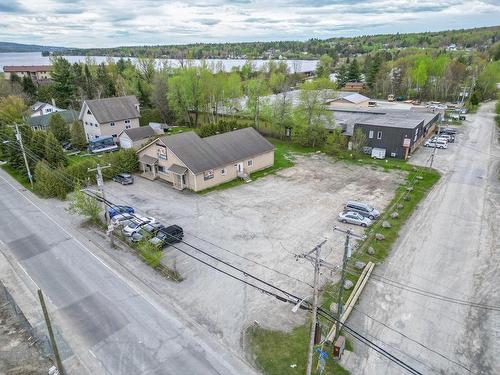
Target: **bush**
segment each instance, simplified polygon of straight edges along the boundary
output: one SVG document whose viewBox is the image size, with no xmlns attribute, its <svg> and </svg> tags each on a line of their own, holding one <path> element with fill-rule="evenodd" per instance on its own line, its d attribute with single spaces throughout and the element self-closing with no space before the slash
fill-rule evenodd
<svg viewBox="0 0 500 375">
<path fill-rule="evenodd" d="M 72 123 L 70 131 L 71 139 L 72 146 L 80 150 L 84 148 L 87 143 L 87 142 L 83 126 L 83 124 L 78 121 L 76 121 Z"/>
<path fill-rule="evenodd" d="M 147 238 L 138 243 L 137 248 L 140 255 L 144 260 L 147 264 L 153 268 L 157 268 L 160 264 L 163 253 L 155 245 L 150 243 Z"/>
<path fill-rule="evenodd" d="M 121 149 L 119 151 L 103 155 L 101 165 L 105 165 L 110 164 L 112 168 L 107 168 L 103 170 L 103 174 L 104 178 L 110 178 L 115 175 L 119 173 L 130 173 L 135 171 L 139 168 L 139 163 L 137 155 L 134 149 Z"/>
<path fill-rule="evenodd" d="M 67 194 L 72 189 L 71 183 L 61 177 L 61 174 L 65 171 L 61 168 L 55 170 L 51 169 L 45 161 L 41 161 L 36 164 L 34 175 L 34 191 L 44 198 L 54 198 L 65 199 Z"/>
<path fill-rule="evenodd" d="M 155 108 L 149 109 L 151 108 L 143 108 L 145 109 L 141 109 L 140 126 L 145 126 L 149 125 L 150 122 L 154 122 L 163 123 L 164 121 L 159 110 Z"/>
<path fill-rule="evenodd" d="M 341 153 L 347 149 L 347 144 L 348 142 L 346 137 L 342 134 L 342 130 L 336 128 L 327 138 L 325 149 L 326 152 L 333 155 L 337 155 Z"/>
<path fill-rule="evenodd" d="M 80 185 L 77 183 L 75 186 L 75 191 L 71 197 L 71 202 L 68 211 L 72 213 L 81 215 L 86 217 L 92 223 L 96 225 L 101 224 L 101 215 L 102 207 L 100 202 L 95 198 L 89 196 L 80 190 Z"/>
<path fill-rule="evenodd" d="M 305 125 L 298 125 L 298 124 L 293 127 L 292 132 L 292 141 L 302 146 L 309 147 L 319 147 L 323 146 L 328 136 L 328 132 L 323 125 L 319 124 L 313 124 L 309 126 Z"/>
<path fill-rule="evenodd" d="M 245 123 L 241 123 L 235 120 L 221 120 L 216 123 L 207 124 L 197 129 L 197 134 L 202 138 L 231 131 L 238 129 L 245 128 L 249 126 Z"/>
<path fill-rule="evenodd" d="M 71 165 L 66 168 L 65 171 L 72 178 L 75 183 L 86 184 L 87 180 L 94 184 L 96 182 L 95 177 L 95 172 L 89 172 L 88 170 L 96 167 L 97 162 L 93 159 L 87 158 L 89 159 L 83 159 L 77 163 Z"/>
</svg>

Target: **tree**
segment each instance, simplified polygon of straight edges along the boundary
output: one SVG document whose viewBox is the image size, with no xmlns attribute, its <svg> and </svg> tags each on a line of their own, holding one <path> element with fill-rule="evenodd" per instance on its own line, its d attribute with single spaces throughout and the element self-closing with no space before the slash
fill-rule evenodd
<svg viewBox="0 0 500 375">
<path fill-rule="evenodd" d="M 68 184 L 68 182 L 62 179 L 60 174 L 65 172 L 61 170 L 53 170 L 45 161 L 41 161 L 36 164 L 34 172 L 34 190 L 41 196 L 45 198 L 55 197 L 61 199 L 65 199 L 66 195 L 71 188 Z"/>
<path fill-rule="evenodd" d="M 325 148 L 326 152 L 333 155 L 337 155 L 341 152 L 347 149 L 347 144 L 348 142 L 346 136 L 343 135 L 341 129 L 337 128 L 332 131 L 328 136 L 326 142 Z"/>
<path fill-rule="evenodd" d="M 47 134 L 45 145 L 45 158 L 49 165 L 53 167 L 58 167 L 62 165 L 65 165 L 67 161 L 62 147 L 58 140 L 53 133 L 49 131 Z"/>
<path fill-rule="evenodd" d="M 331 67 L 333 63 L 333 59 L 328 55 L 322 55 L 319 60 L 316 69 L 316 74 L 318 77 L 329 78 L 329 76 L 331 72 Z"/>
<path fill-rule="evenodd" d="M 361 128 L 360 130 L 359 128 L 355 130 L 353 135 L 351 139 L 352 144 L 352 148 L 354 151 L 361 152 L 363 148 L 367 145 L 367 138 L 365 133 Z"/>
<path fill-rule="evenodd" d="M 75 101 L 76 89 L 74 73 L 70 63 L 65 59 L 59 56 L 54 58 L 53 57 L 51 76 L 54 83 L 55 92 L 54 92 L 57 105 L 67 108 Z"/>
<path fill-rule="evenodd" d="M 106 64 L 102 63 L 97 66 L 97 74 L 98 92 L 98 96 L 106 98 L 108 97 L 112 97 L 116 95 L 116 88 L 114 82 L 108 73 L 105 65 Z"/>
<path fill-rule="evenodd" d="M 477 93 L 474 91 L 471 96 L 470 99 L 470 104 L 474 106 L 477 106 L 479 103 L 479 101 Z"/>
<path fill-rule="evenodd" d="M 28 108 L 22 98 L 18 96 L 9 96 L 0 98 L 0 125 L 11 125 L 16 123 L 19 124 L 24 122 L 24 116 L 27 114 Z"/>
<path fill-rule="evenodd" d="M 23 92 L 30 98 L 35 98 L 37 93 L 37 88 L 30 76 L 24 76 L 22 80 L 22 82 Z"/>
<path fill-rule="evenodd" d="M 348 73 L 348 69 L 346 64 L 343 64 L 338 68 L 336 77 L 337 81 L 337 85 L 339 89 L 340 88 L 344 87 L 349 80 Z"/>
<path fill-rule="evenodd" d="M 52 133 L 56 137 L 59 142 L 67 142 L 70 138 L 70 133 L 69 128 L 64 119 L 59 113 L 55 113 L 51 115 L 48 125 L 48 131 Z"/>
<path fill-rule="evenodd" d="M 76 183 L 75 186 L 74 192 L 71 196 L 70 200 L 70 204 L 67 210 L 71 213 L 81 215 L 87 218 L 92 224 L 97 225 L 101 224 L 101 218 L 102 205 L 98 202 L 96 198 L 90 196 L 81 191 L 80 183 Z"/>
<path fill-rule="evenodd" d="M 197 127 L 200 113 L 204 106 L 204 102 L 201 79 L 201 74 L 200 69 L 193 67 L 189 67 L 185 68 L 177 69 L 177 74 L 170 78 L 168 82 L 169 89 L 168 94 L 168 101 L 170 107 L 179 119 L 183 119 L 191 127 Z M 194 118 L 190 116 L 192 111 Z"/>
<path fill-rule="evenodd" d="M 360 76 L 360 71 L 359 66 L 356 59 L 353 59 L 350 64 L 348 69 L 347 78 L 348 76 L 348 81 L 359 82 L 361 77 Z"/>
<path fill-rule="evenodd" d="M 254 119 L 254 124 L 257 129 L 259 128 L 260 107 L 261 103 L 261 97 L 268 94 L 268 88 L 267 83 L 264 79 L 258 78 L 247 81 L 246 88 L 246 94 L 248 98 L 247 103 L 247 107 L 250 113 Z"/>
<path fill-rule="evenodd" d="M 318 147 L 324 144 L 328 133 L 324 126 L 324 125 L 316 123 L 308 126 L 301 122 L 296 124 L 295 124 L 292 130 L 292 138 L 293 142 L 297 143 L 303 146 L 312 147 Z"/>
<path fill-rule="evenodd" d="M 156 73 L 153 79 L 152 93 L 151 98 L 152 104 L 158 109 L 163 120 L 165 123 L 169 119 L 170 113 L 168 104 L 167 100 L 168 90 L 168 77 L 166 73 L 162 71 Z"/>
<path fill-rule="evenodd" d="M 37 159 L 45 159 L 45 147 L 47 135 L 47 132 L 43 131 L 35 131 L 31 139 L 29 146 L 29 150 L 35 155 Z"/>
<path fill-rule="evenodd" d="M 71 125 L 70 132 L 70 136 L 71 144 L 76 148 L 80 150 L 84 148 L 87 143 L 87 140 L 85 134 L 84 128 L 82 123 L 78 121 L 74 121 Z"/>
</svg>

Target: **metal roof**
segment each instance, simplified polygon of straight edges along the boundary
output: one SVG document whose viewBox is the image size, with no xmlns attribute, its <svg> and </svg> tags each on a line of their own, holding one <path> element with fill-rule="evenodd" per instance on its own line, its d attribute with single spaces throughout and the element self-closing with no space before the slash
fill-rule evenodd
<svg viewBox="0 0 500 375">
<path fill-rule="evenodd" d="M 147 155 L 142 155 L 139 159 L 139 161 L 144 163 L 150 165 L 156 164 L 158 162 L 158 158 L 154 158 L 154 157 Z"/>
<path fill-rule="evenodd" d="M 88 107 L 96 119 L 100 123 L 105 123 L 141 117 L 137 107 L 139 103 L 135 96 L 123 96 L 121 97 L 115 97 L 91 100 L 87 100 L 84 102 Z M 81 109 L 83 110 L 85 106 Z"/>
<path fill-rule="evenodd" d="M 225 166 L 232 163 L 253 157 L 266 152 L 272 151 L 275 147 L 253 128 L 245 128 L 204 138 L 200 138 L 195 132 L 187 132 L 161 138 L 162 142 L 195 174 L 212 169 Z"/>
<path fill-rule="evenodd" d="M 53 68 L 52 67 L 51 65 L 30 65 L 28 66 L 22 65 L 18 66 L 4 66 L 3 69 L 4 72 L 14 72 L 12 73 L 19 72 L 44 72 L 49 71 Z"/>
<path fill-rule="evenodd" d="M 175 174 L 181 175 L 185 174 L 188 169 L 185 167 L 174 164 L 168 168 L 168 172 L 169 171 Z"/>
</svg>

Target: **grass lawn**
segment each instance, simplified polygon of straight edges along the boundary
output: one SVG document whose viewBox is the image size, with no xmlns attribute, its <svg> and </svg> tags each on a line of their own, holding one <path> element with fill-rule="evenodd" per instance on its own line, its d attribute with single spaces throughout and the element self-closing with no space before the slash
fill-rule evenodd
<svg viewBox="0 0 500 375">
<path fill-rule="evenodd" d="M 349 260 L 347 278 L 355 284 L 362 272 L 351 272 L 356 261 L 381 263 L 388 255 L 394 243 L 397 239 L 399 231 L 418 205 L 424 198 L 440 177 L 437 171 L 422 167 L 416 167 L 398 159 L 374 160 L 366 155 L 359 155 L 346 152 L 336 157 L 340 161 L 362 165 L 374 168 L 382 168 L 387 171 L 392 170 L 407 171 L 406 181 L 396 189 L 394 196 L 384 213 L 367 234 L 367 238 L 358 244 L 357 249 Z M 256 363 L 266 375 L 291 374 L 303 374 L 305 370 L 310 321 L 288 333 L 252 327 L 247 331 L 252 353 Z M 338 293 L 338 283 L 324 285 L 321 302 L 323 307 L 328 310 L 332 302 L 336 301 Z M 349 373 L 329 357 L 324 374 L 345 374 Z M 290 150 L 297 147 L 283 142 L 276 142 L 277 149 Z M 392 228 L 382 228 L 381 224 L 384 219 L 390 222 Z M 375 240 L 375 233 L 382 233 L 386 238 L 382 241 Z M 320 322 L 327 327 L 331 327 L 331 322 L 319 317 Z M 345 303 L 349 297 L 351 291 L 344 291 L 342 298 Z M 369 247 L 373 247 L 375 253 L 371 256 L 366 251 Z M 390 218 L 391 213 L 397 211 L 399 216 L 395 219 Z M 324 345 L 323 350 L 331 354 L 332 348 Z M 350 341 L 346 340 L 346 349 L 352 349 Z M 305 150 L 299 146 L 303 153 L 316 150 Z M 290 364 L 295 364 L 298 366 L 291 369 Z M 409 200 L 403 199 L 404 194 L 408 196 Z M 412 191 L 408 192 L 407 187 L 412 187 Z M 397 208 L 398 204 L 402 204 L 403 208 Z"/>
<path fill-rule="evenodd" d="M 97 161 L 99 160 L 97 156 L 88 154 L 87 151 L 83 151 L 78 154 L 70 155 L 66 155 L 68 162 L 68 166 L 74 165 L 79 163 L 83 160 L 88 159 L 93 159 Z"/>
<path fill-rule="evenodd" d="M 289 333 L 268 330 L 257 327 L 250 327 L 246 333 L 250 344 L 252 348 L 251 352 L 258 367 L 267 375 L 281 375 L 285 374 L 294 375 L 302 375 L 306 372 L 307 354 L 307 349 L 309 341 L 309 329 L 310 323 L 295 328 Z M 336 375 L 349 374 L 349 372 L 341 367 L 338 363 L 333 360 L 330 351 L 329 356 L 326 360 L 326 364 L 324 374 L 334 374 Z M 317 354 L 314 358 L 313 369 L 317 367 Z"/>
<path fill-rule="evenodd" d="M 12 167 L 8 164 L 4 164 L 0 167 L 8 173 L 16 180 L 23 185 L 26 189 L 31 190 L 31 186 L 28 177 Z"/>
</svg>

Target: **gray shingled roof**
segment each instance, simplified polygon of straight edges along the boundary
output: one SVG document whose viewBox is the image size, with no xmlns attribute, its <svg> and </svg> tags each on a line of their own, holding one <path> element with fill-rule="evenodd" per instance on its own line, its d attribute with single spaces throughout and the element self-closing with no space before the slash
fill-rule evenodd
<svg viewBox="0 0 500 375">
<path fill-rule="evenodd" d="M 139 103 L 135 96 L 124 96 L 122 97 L 116 97 L 91 100 L 86 100 L 85 102 L 96 119 L 100 123 L 105 123 L 140 117 L 140 114 L 136 107 Z"/>
<path fill-rule="evenodd" d="M 30 117 L 26 120 L 31 127 L 36 126 L 47 127 L 51 117 L 57 113 L 62 117 L 67 124 L 78 120 L 78 112 L 71 110 L 65 110 L 57 112 L 52 112 L 48 114 L 38 116 Z"/>
<path fill-rule="evenodd" d="M 156 134 L 154 130 L 149 126 L 142 126 L 135 128 L 127 129 L 123 131 L 133 142 L 141 140 L 146 139 Z"/>
<path fill-rule="evenodd" d="M 193 173 L 197 174 L 212 169 L 225 166 L 231 163 L 249 158 L 273 150 L 274 146 L 263 137 L 253 128 L 246 128 L 213 136 L 202 139 L 195 132 L 189 132 L 163 137 L 162 140 L 165 144 Z"/>
</svg>

